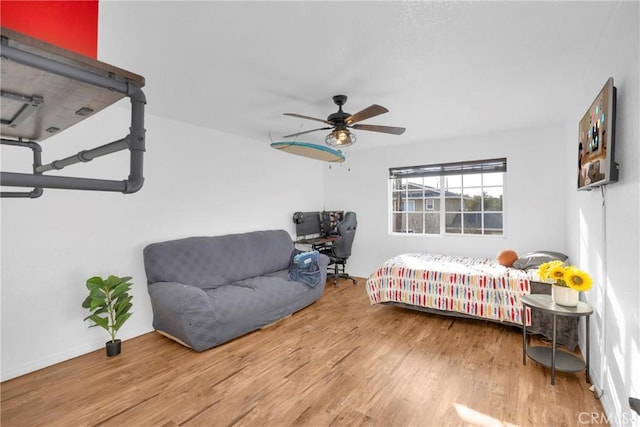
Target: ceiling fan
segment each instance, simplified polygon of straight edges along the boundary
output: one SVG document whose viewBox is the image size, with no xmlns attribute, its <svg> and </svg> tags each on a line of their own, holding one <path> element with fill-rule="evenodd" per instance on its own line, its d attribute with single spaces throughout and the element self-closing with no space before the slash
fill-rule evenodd
<svg viewBox="0 0 640 427">
<path fill-rule="evenodd" d="M 284 115 L 322 122 L 330 126 L 305 131 L 283 136 L 283 138 L 293 137 L 321 130 L 333 130 L 326 136 L 325 141 L 330 146 L 339 148 L 349 146 L 356 142 L 356 135 L 348 129 L 354 129 L 400 135 L 405 132 L 405 128 L 401 127 L 383 126 L 379 125 L 357 124 L 362 121 L 379 115 L 388 112 L 386 108 L 376 104 L 370 106 L 354 114 L 347 113 L 342 110 L 342 106 L 347 102 L 347 95 L 335 95 L 332 100 L 340 108 L 337 112 L 329 115 L 326 120 L 293 113 L 284 113 Z"/>
</svg>

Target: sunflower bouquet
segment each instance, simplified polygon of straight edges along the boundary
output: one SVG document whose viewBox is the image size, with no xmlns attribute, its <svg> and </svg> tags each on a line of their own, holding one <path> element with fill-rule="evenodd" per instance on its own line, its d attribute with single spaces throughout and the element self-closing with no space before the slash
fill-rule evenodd
<svg viewBox="0 0 640 427">
<path fill-rule="evenodd" d="M 558 286 L 570 288 L 579 291 L 586 291 L 590 289 L 592 285 L 592 278 L 585 272 L 571 265 L 567 266 L 562 261 L 554 260 L 540 265 L 538 269 L 538 275 L 540 276 L 541 280 L 550 282 Z"/>
</svg>

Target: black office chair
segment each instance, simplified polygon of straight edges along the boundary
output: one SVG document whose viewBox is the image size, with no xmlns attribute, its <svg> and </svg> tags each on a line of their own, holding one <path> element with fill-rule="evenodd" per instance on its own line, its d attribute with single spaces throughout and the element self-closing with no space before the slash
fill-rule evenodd
<svg viewBox="0 0 640 427">
<path fill-rule="evenodd" d="M 339 278 L 344 278 L 352 280 L 355 285 L 357 281 L 345 272 L 346 263 L 351 254 L 351 249 L 355 235 L 357 224 L 356 214 L 353 212 L 346 212 L 342 221 L 337 225 L 338 237 L 330 248 L 319 251 L 330 258 L 329 269 L 326 276 L 334 278 L 334 286 L 338 286 L 337 282 Z"/>
</svg>

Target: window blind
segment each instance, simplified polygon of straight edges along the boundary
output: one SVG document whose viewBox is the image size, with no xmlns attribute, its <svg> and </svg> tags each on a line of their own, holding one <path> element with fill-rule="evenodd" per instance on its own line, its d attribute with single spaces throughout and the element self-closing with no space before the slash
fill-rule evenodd
<svg viewBox="0 0 640 427">
<path fill-rule="evenodd" d="M 389 178 L 394 179 L 418 177 L 471 174 L 480 173 L 506 172 L 507 168 L 507 163 L 506 158 L 449 163 L 393 168 L 389 168 Z"/>
</svg>

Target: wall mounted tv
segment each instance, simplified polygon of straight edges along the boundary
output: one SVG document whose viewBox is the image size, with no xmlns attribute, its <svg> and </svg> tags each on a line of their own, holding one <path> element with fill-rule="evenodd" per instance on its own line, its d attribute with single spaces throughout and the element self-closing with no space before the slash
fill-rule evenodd
<svg viewBox="0 0 640 427">
<path fill-rule="evenodd" d="M 578 190 L 589 190 L 618 180 L 618 173 L 619 165 L 614 161 L 615 135 L 616 97 L 616 89 L 613 83 L 613 78 L 609 78 L 579 123 L 578 166 L 578 175 L 577 186 Z"/>
</svg>

